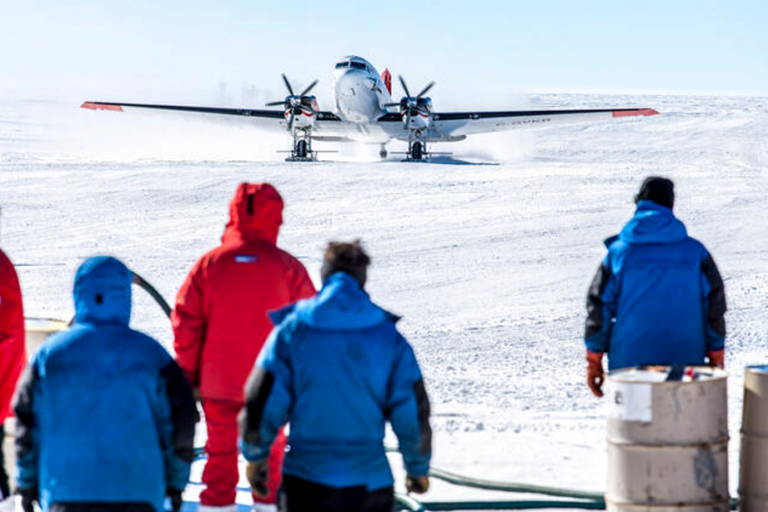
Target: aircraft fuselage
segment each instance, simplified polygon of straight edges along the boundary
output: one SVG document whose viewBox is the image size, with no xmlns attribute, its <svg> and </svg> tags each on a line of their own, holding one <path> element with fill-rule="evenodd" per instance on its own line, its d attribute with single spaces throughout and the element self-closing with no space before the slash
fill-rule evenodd
<svg viewBox="0 0 768 512">
<path fill-rule="evenodd" d="M 392 101 L 391 96 L 377 70 L 365 59 L 355 56 L 350 56 L 339 61 L 336 65 L 333 77 L 333 92 L 337 113 L 344 121 L 360 124 L 374 123 L 380 117 L 388 111 L 384 105 Z"/>
</svg>

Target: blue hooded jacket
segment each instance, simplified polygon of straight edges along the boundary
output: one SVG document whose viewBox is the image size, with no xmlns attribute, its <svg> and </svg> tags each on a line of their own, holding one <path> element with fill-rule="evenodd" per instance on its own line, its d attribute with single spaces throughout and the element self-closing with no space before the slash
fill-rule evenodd
<svg viewBox="0 0 768 512">
<path fill-rule="evenodd" d="M 266 459 L 278 429 L 290 421 L 289 447 L 283 468 L 285 474 L 335 488 L 364 485 L 371 491 L 393 485 L 393 478 L 383 447 L 386 420 L 390 422 L 398 440 L 408 474 L 418 476 L 427 475 L 431 453 L 431 432 L 429 424 L 429 405 L 420 370 L 411 347 L 395 328 L 396 318 L 374 304 L 351 276 L 340 272 L 329 276 L 318 296 L 297 303 L 272 315 L 276 326 L 263 348 L 246 388 L 246 406 L 242 419 L 243 441 L 241 445 L 246 459 L 253 461 Z"/>
<path fill-rule="evenodd" d="M 618 235 L 605 240 L 609 251 L 597 272 L 588 293 L 585 342 L 589 352 L 608 352 L 609 369 L 651 364 L 677 364 L 704 365 L 706 352 L 722 350 L 724 346 L 726 305 L 722 278 L 711 256 L 702 244 L 689 236 L 683 223 L 676 218 L 670 209 L 648 200 L 638 202 L 636 213 Z"/>
<path fill-rule="evenodd" d="M 73 326 L 46 341 L 30 362 L 21 381 L 14 406 L 17 417 L 17 486 L 21 489 L 39 489 L 41 506 L 45 512 L 54 503 L 122 502 L 150 504 L 161 512 L 168 487 L 182 491 L 188 480 L 193 453 L 193 442 L 196 411 L 192 392 L 179 368 L 166 351 L 154 340 L 129 328 L 132 274 L 122 263 L 112 257 L 95 257 L 83 263 L 76 274 L 74 292 L 76 314 Z"/>
</svg>

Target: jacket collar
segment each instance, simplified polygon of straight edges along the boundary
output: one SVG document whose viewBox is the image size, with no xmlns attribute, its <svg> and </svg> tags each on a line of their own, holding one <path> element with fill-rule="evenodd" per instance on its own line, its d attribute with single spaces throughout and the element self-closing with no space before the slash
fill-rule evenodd
<svg viewBox="0 0 768 512">
<path fill-rule="evenodd" d="M 362 289 L 354 278 L 344 272 L 338 272 L 331 275 L 323 284 L 322 288 L 316 297 L 306 300 L 271 313 L 270 317 L 277 326 L 290 315 L 294 314 L 302 321 L 311 326 L 319 329 L 336 330 L 356 330 L 370 328 L 387 321 L 397 321 L 398 317 L 388 313 L 373 303 L 367 293 Z"/>
<path fill-rule="evenodd" d="M 634 215 L 617 236 L 609 237 L 605 242 L 606 246 L 610 246 L 617 239 L 630 244 L 652 244 L 676 242 L 687 238 L 687 231 L 683 223 L 675 217 L 671 209 L 648 200 L 639 201 Z"/>
</svg>

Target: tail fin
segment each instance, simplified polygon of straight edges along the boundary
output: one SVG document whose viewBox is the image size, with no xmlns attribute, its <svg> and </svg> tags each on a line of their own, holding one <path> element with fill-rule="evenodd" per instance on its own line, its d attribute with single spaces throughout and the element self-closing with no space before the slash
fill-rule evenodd
<svg viewBox="0 0 768 512">
<path fill-rule="evenodd" d="M 382 73 L 381 77 L 390 95 L 392 94 L 392 93 L 391 80 L 392 82 L 391 74 L 388 69 L 385 69 Z"/>
</svg>

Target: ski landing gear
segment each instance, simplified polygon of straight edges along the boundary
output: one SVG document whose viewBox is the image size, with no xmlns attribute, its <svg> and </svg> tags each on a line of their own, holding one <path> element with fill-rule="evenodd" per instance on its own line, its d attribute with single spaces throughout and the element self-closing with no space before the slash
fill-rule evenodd
<svg viewBox="0 0 768 512">
<path fill-rule="evenodd" d="M 414 140 L 409 143 L 409 147 L 405 161 L 424 161 L 428 160 L 429 156 L 427 149 L 426 142 L 419 140 Z"/>
<path fill-rule="evenodd" d="M 419 133 L 415 133 L 410 136 L 408 142 L 408 148 L 406 152 L 397 152 L 397 154 L 404 154 L 405 156 L 404 162 L 425 162 L 429 160 L 432 154 L 427 151 L 427 143 Z"/>
<path fill-rule="evenodd" d="M 311 130 L 303 130 L 295 129 L 293 136 L 293 146 L 290 157 L 286 158 L 286 161 L 293 162 L 299 161 L 306 162 L 317 161 L 317 153 L 312 150 L 311 137 Z"/>
</svg>

